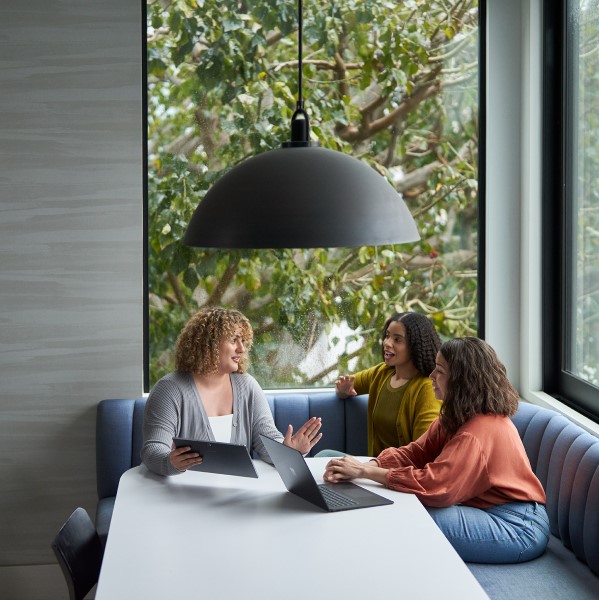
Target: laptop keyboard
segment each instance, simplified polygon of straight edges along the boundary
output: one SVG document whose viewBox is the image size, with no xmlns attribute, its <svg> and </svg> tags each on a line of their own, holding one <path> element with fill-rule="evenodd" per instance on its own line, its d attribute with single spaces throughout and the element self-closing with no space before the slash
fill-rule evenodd
<svg viewBox="0 0 599 600">
<path fill-rule="evenodd" d="M 358 503 L 352 499 L 333 490 L 329 487 L 323 486 L 325 485 L 320 485 L 319 488 L 328 506 L 333 509 L 338 508 L 343 508 L 352 507 L 358 505 Z"/>
</svg>

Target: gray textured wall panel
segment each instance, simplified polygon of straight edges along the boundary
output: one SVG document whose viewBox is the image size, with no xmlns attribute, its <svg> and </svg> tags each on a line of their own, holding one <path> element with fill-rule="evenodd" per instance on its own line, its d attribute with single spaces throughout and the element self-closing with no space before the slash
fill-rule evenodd
<svg viewBox="0 0 599 600">
<path fill-rule="evenodd" d="M 133 0 L 8 1 L 0 6 L 0 457 L 0 566 L 54 562 L 49 543 L 62 522 L 78 504 L 95 511 L 95 406 L 101 398 L 142 394 L 142 206 L 142 94 L 141 1 Z"/>
</svg>

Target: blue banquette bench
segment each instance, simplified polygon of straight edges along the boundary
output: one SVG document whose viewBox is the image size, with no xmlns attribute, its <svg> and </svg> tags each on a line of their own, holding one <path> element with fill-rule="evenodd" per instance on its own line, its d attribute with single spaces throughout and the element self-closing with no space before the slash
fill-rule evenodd
<svg viewBox="0 0 599 600">
<path fill-rule="evenodd" d="M 517 565 L 487 565 L 469 564 L 470 569 L 492 600 L 519 599 L 558 599 L 595 600 L 599 598 L 599 461 L 599 440 L 556 412 L 523 402 L 513 420 L 522 439 L 533 469 L 546 489 L 548 511 L 552 534 L 547 552 L 537 560 Z M 97 408 L 96 437 L 96 457 L 98 502 L 96 514 L 96 526 L 102 539 L 106 540 L 120 476 L 127 470 L 140 464 L 143 414 L 146 399 L 114 399 L 101 401 Z M 366 455 L 366 416 L 367 396 L 359 396 L 342 401 L 331 391 L 308 393 L 268 393 L 267 397 L 277 426 L 283 432 L 290 422 L 296 429 L 313 415 L 323 419 L 323 437 L 313 452 L 326 448 L 337 449 L 355 455 Z"/>
</svg>

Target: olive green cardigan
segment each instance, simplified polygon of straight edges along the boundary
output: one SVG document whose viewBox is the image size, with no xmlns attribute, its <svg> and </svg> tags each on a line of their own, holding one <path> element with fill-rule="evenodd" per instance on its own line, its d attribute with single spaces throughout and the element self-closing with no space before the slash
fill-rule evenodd
<svg viewBox="0 0 599 600">
<path fill-rule="evenodd" d="M 426 377 L 417 377 L 410 380 L 404 393 L 403 400 L 398 409 L 396 424 L 398 438 L 404 445 L 417 439 L 426 432 L 432 422 L 438 417 L 442 401 L 436 400 L 430 379 Z M 384 448 L 375 447 L 373 420 L 374 409 L 381 391 L 389 378 L 394 374 L 395 368 L 381 363 L 372 368 L 356 373 L 354 387 L 358 395 L 368 393 L 368 413 L 367 417 L 368 437 L 368 456 L 377 456 Z"/>
</svg>

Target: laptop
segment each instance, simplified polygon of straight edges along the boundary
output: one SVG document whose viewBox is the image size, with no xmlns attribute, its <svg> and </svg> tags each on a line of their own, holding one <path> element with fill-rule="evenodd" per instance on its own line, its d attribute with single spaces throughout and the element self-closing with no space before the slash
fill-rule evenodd
<svg viewBox="0 0 599 600">
<path fill-rule="evenodd" d="M 246 446 L 242 445 L 212 441 L 191 440 L 173 437 L 173 441 L 176 447 L 186 446 L 190 446 L 192 450 L 199 453 L 203 460 L 201 464 L 190 467 L 190 469 L 195 471 L 230 475 L 257 478 L 258 475 Z"/>
<path fill-rule="evenodd" d="M 273 463 L 289 492 L 328 512 L 333 512 L 384 505 L 393 504 L 393 501 L 381 496 L 350 482 L 343 482 L 331 484 L 317 484 L 308 466 L 301 453 L 294 449 L 260 434 L 261 439 Z"/>
</svg>

